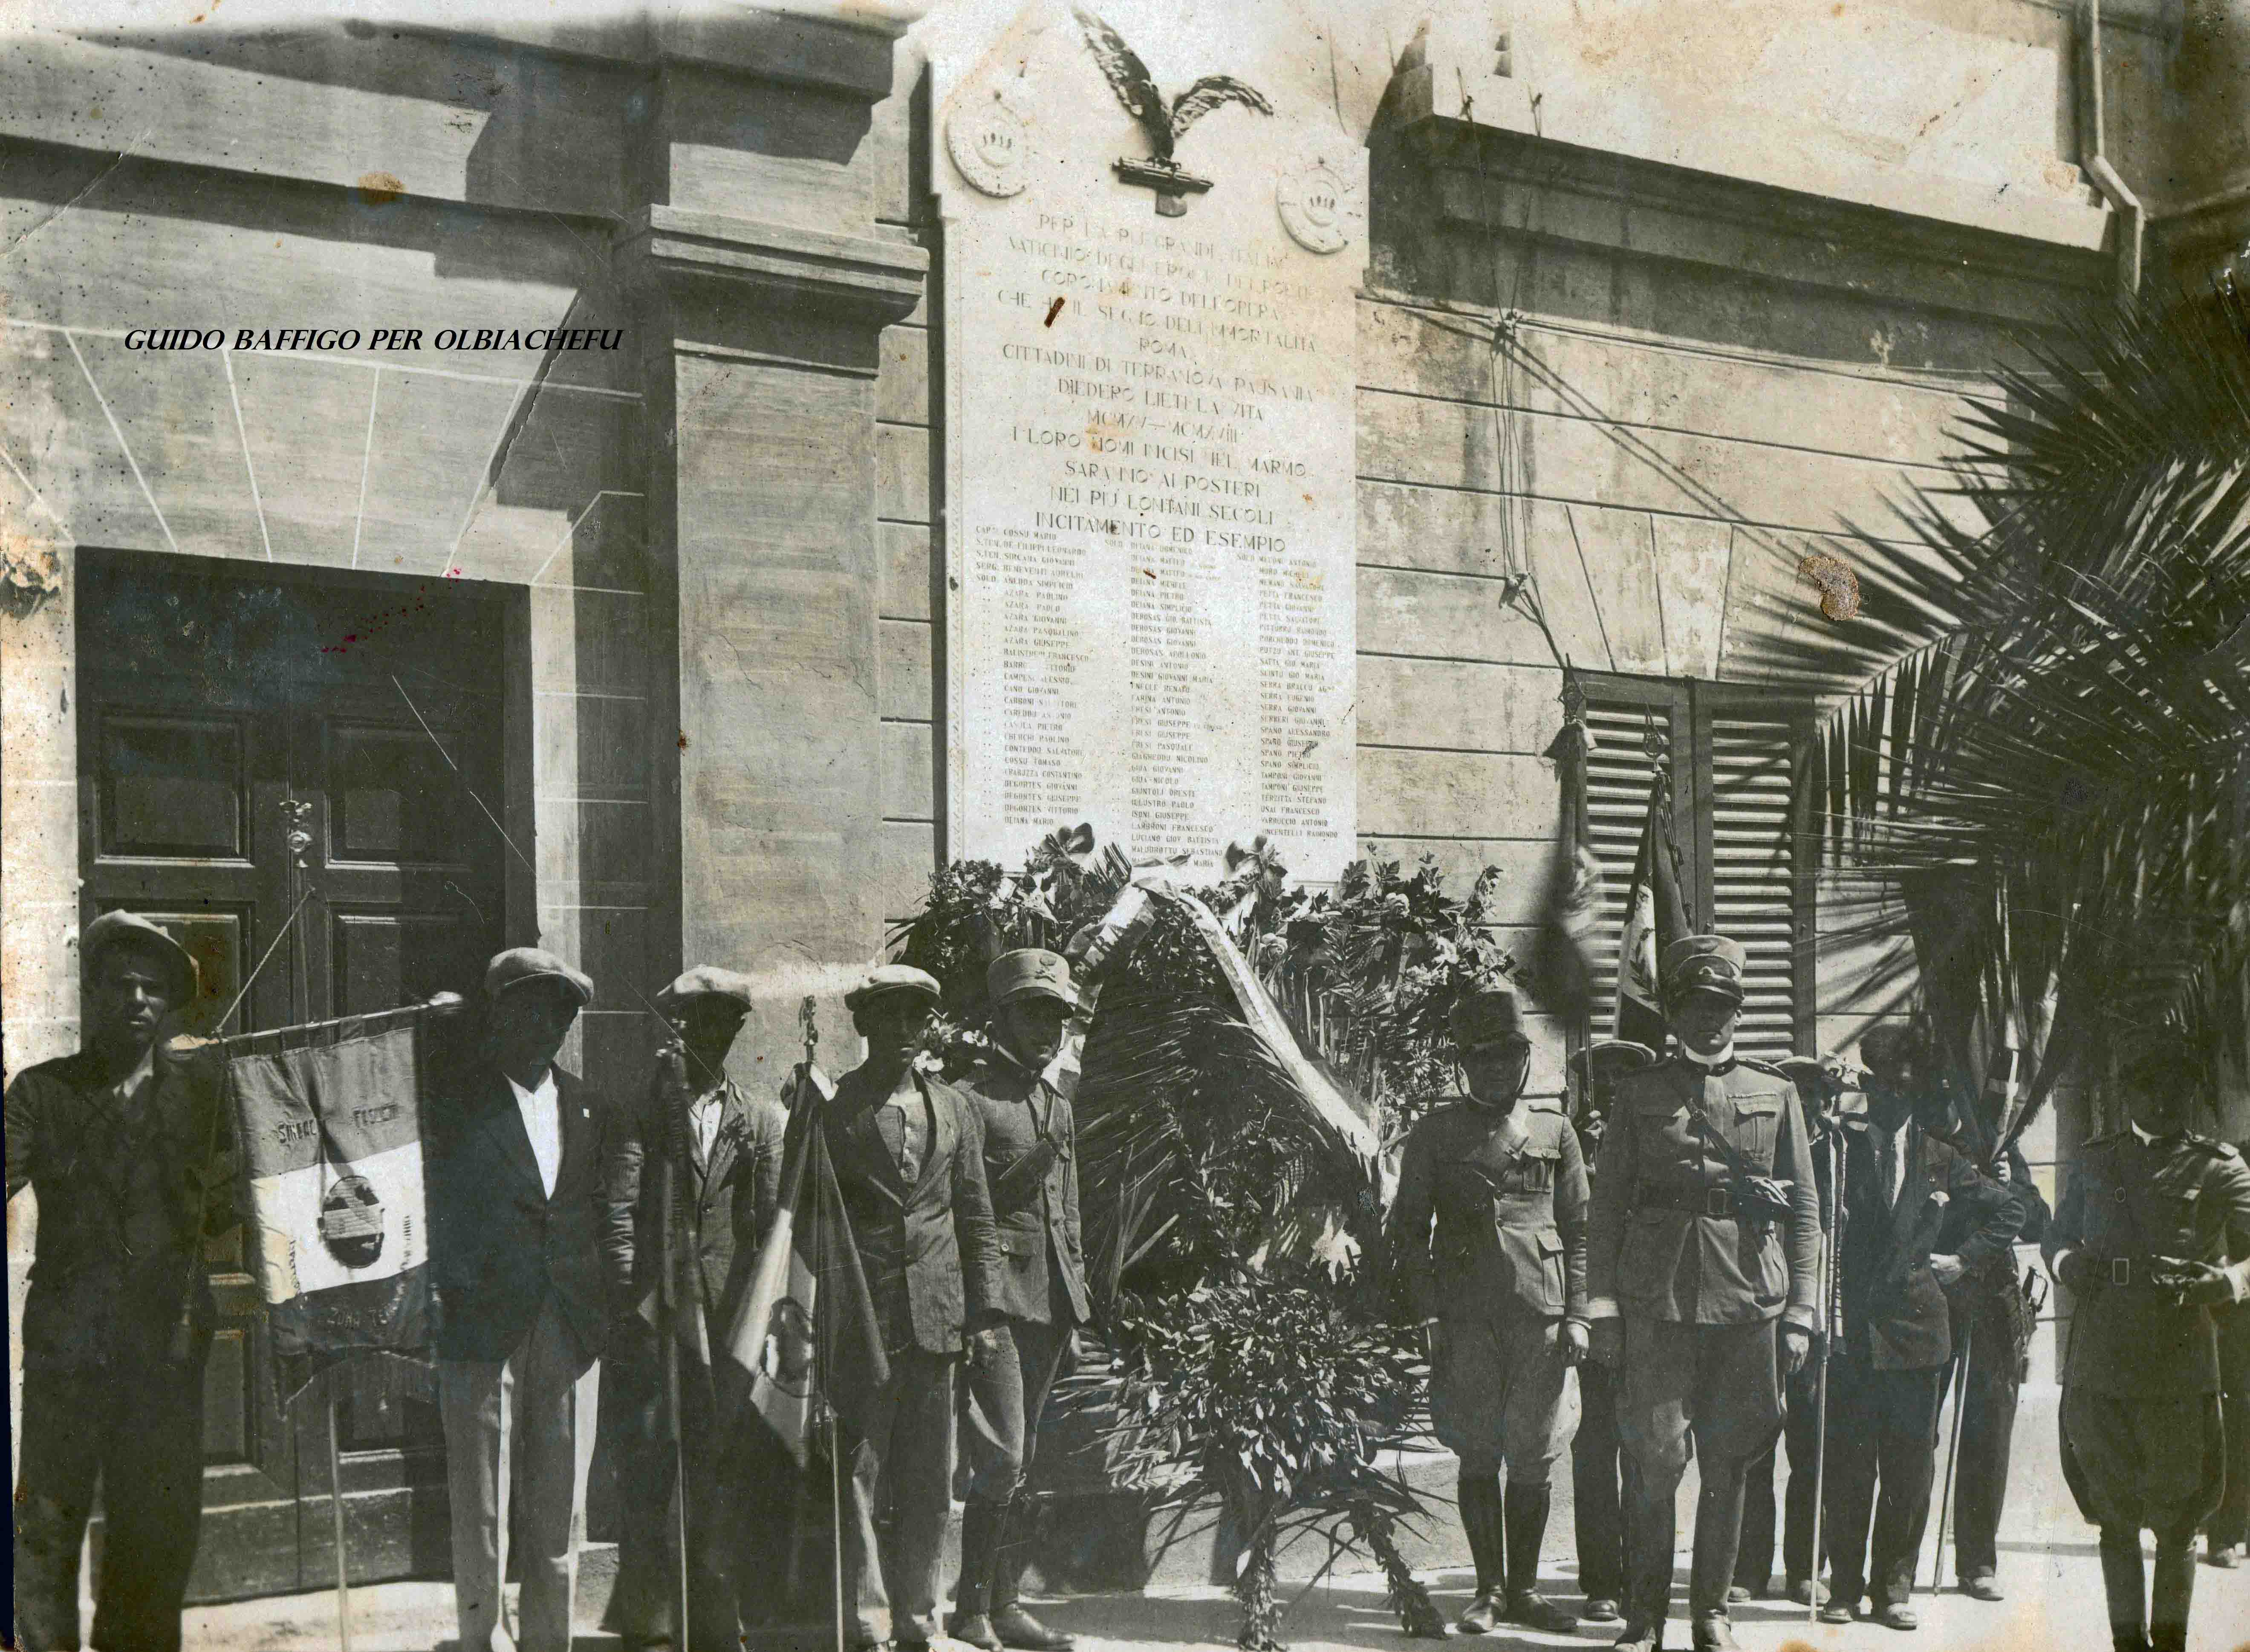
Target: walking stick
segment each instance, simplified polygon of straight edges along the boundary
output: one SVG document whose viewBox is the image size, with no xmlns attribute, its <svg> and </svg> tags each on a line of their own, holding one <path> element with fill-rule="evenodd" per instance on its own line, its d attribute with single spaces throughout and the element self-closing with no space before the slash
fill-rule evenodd
<svg viewBox="0 0 2250 1652">
<path fill-rule="evenodd" d="M 658 1296 L 658 1330 L 662 1344 L 666 1413 L 673 1434 L 676 1562 L 674 1579 L 677 1646 L 690 1646 L 688 1588 L 688 1525 L 678 1337 L 678 1294 L 675 1276 L 676 1163 L 684 1143 L 685 1082 L 684 1059 L 668 1047 L 659 1054 L 657 1140 L 659 1146 L 659 1246 Z M 678 1084 L 666 1082 L 677 1074 Z"/>
<path fill-rule="evenodd" d="M 1808 1592 L 1808 1624 L 1817 1621 L 1821 1599 L 1822 1528 L 1824 1520 L 1826 1426 L 1831 1353 L 1842 1332 L 1839 1251 L 1845 1214 L 1837 1185 L 1839 1169 L 1836 1160 L 1837 1130 L 1832 1122 L 1823 1134 L 1830 1168 L 1829 1186 L 1823 1197 L 1823 1227 L 1826 1244 L 1821 1344 L 1818 1354 L 1813 1508 Z"/>
<path fill-rule="evenodd" d="M 1945 1545 L 1959 1445 L 1967 1402 L 1973 1343 L 1974 1319 L 1964 1319 L 1957 1385 L 1954 1398 L 1954 1412 L 1942 1490 L 1936 1548 L 1933 1557 L 1932 1589 L 1942 1586 Z"/>
</svg>

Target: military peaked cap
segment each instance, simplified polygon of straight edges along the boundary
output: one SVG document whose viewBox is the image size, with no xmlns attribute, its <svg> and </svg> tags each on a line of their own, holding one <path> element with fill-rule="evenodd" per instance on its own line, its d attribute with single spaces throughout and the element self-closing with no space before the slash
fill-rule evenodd
<svg viewBox="0 0 2250 1652">
<path fill-rule="evenodd" d="M 1740 1003 L 1744 996 L 1743 978 L 1747 961 L 1747 953 L 1741 943 L 1716 935 L 1694 935 L 1677 939 L 1665 949 L 1661 961 L 1661 972 L 1667 999 L 1675 999 L 1688 992 L 1701 990 L 1720 992 Z"/>
<path fill-rule="evenodd" d="M 1570 1075 L 1589 1089 L 1605 1088 L 1623 1075 L 1651 1067 L 1659 1060 L 1654 1051 L 1636 1041 L 1612 1038 L 1593 1043 L 1570 1054 L 1568 1064 Z"/>
<path fill-rule="evenodd" d="M 1078 1001 L 1066 959 L 1047 950 L 1025 948 L 1004 952 L 988 967 L 986 981 L 988 996 L 996 1007 L 1025 996 L 1045 997 L 1074 1008 Z"/>
<path fill-rule="evenodd" d="M 1450 1027 L 1458 1047 L 1465 1051 L 1527 1038 L 1515 994 L 1504 987 L 1485 986 L 1471 989 L 1456 999 L 1450 1015 Z"/>
</svg>

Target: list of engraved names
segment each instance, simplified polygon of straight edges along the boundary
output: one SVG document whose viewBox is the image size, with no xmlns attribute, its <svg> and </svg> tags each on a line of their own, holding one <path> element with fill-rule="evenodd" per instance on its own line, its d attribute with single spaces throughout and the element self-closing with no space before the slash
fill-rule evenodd
<svg viewBox="0 0 2250 1652">
<path fill-rule="evenodd" d="M 1089 819 L 1141 858 L 1203 853 L 1264 831 L 1297 855 L 1327 859 L 1348 847 L 1350 812 L 1351 531 L 1350 289 L 1283 237 L 1241 237 L 1215 214 L 1206 232 L 1150 223 L 1144 197 L 1123 196 L 1115 213 L 1041 211 L 973 225 L 963 313 L 976 317 L 951 342 L 966 393 L 956 400 L 962 500 L 952 511 L 968 665 L 962 706 L 968 785 L 981 796 L 964 850 L 1008 859 L 1056 825 Z"/>
</svg>

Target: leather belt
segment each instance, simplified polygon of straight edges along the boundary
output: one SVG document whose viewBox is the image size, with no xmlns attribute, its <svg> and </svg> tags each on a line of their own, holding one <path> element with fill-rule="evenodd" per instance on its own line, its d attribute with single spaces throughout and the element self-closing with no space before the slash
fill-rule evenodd
<svg viewBox="0 0 2250 1652">
<path fill-rule="evenodd" d="M 2096 1258 L 2102 1267 L 2103 1282 L 2110 1287 L 2177 1290 L 2181 1287 L 2167 1273 L 2161 1278 L 2155 1265 L 2146 1258 L 2126 1256 Z"/>
<path fill-rule="evenodd" d="M 1701 1187 L 1682 1189 L 1636 1188 L 1632 1202 L 1635 1208 L 1651 1208 L 1681 1211 L 1704 1217 L 1731 1219 L 1736 1214 L 1731 1183 L 1722 1182 Z"/>
</svg>

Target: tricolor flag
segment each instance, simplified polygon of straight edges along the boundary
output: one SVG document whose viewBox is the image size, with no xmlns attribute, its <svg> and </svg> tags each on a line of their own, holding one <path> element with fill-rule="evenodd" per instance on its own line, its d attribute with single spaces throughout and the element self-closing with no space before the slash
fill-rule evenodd
<svg viewBox="0 0 2250 1652">
<path fill-rule="evenodd" d="M 372 1353 L 412 1354 L 427 1340 L 429 1228 L 424 1203 L 421 1116 L 423 1013 L 419 1009 L 358 1020 L 296 1027 L 225 1041 L 224 1074 L 245 1170 L 251 1258 L 285 1395 L 293 1395 L 328 1365 Z"/>
<path fill-rule="evenodd" d="M 1664 949 L 1690 932 L 1678 884 L 1676 861 L 1671 831 L 1671 803 L 1668 783 L 1660 772 L 1652 785 L 1648 808 L 1628 895 L 1618 957 L 1613 1035 L 1662 1052 L 1667 1026 L 1660 963 Z"/>
<path fill-rule="evenodd" d="M 819 1123 L 835 1087 L 816 1066 L 801 1067 L 787 1135 L 777 1214 L 760 1249 L 753 1278 L 726 1336 L 724 1356 L 747 1381 L 725 1384 L 802 1468 L 811 1455 L 818 1404 L 852 1426 L 887 1379 L 887 1361 L 865 1275 Z"/>
</svg>

